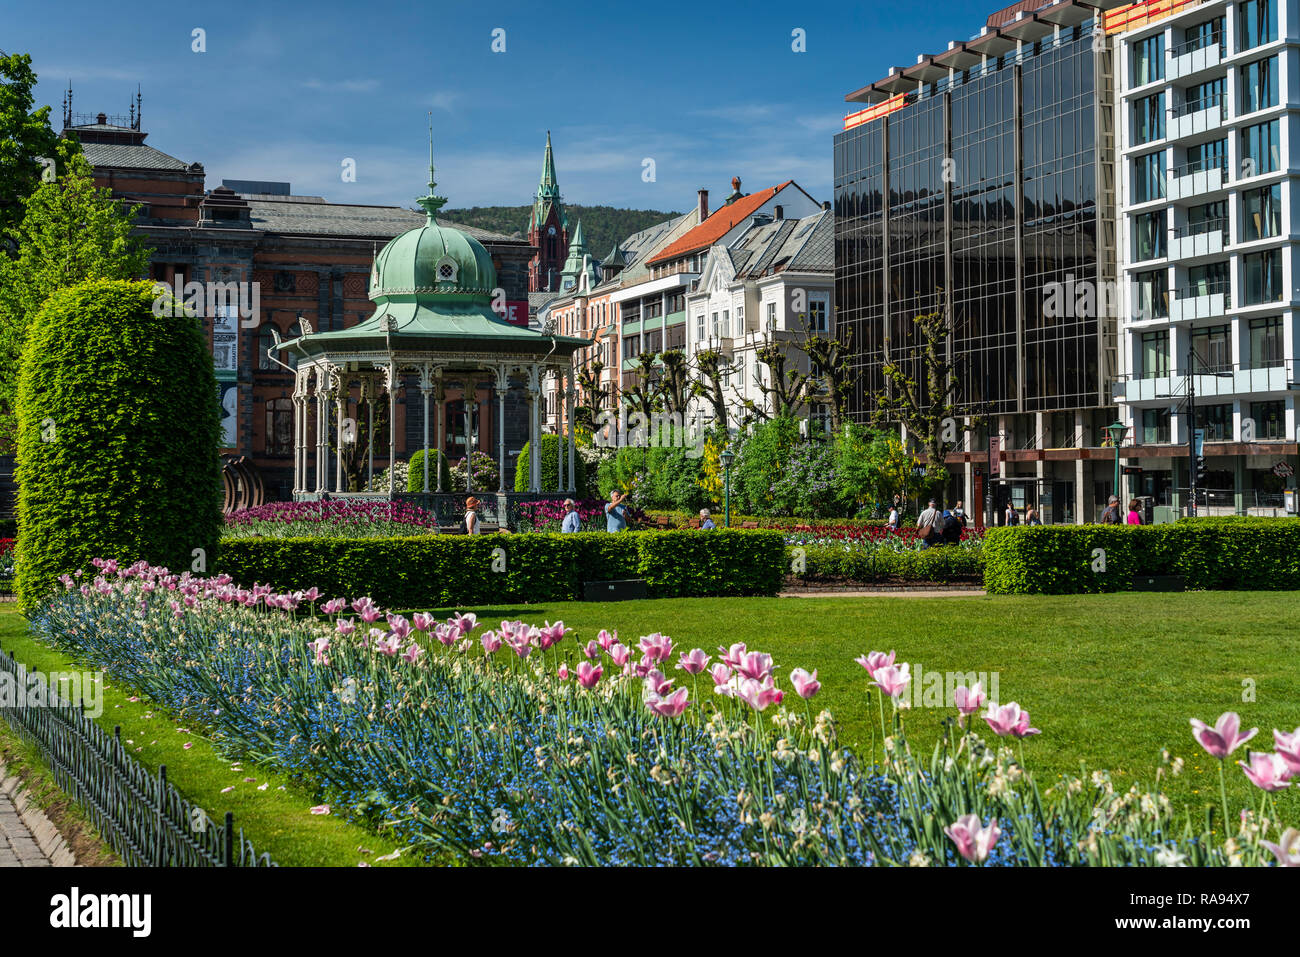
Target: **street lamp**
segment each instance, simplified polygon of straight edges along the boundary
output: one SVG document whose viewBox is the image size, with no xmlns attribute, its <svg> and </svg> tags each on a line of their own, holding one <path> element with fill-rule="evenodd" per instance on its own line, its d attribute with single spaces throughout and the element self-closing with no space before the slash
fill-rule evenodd
<svg viewBox="0 0 1300 957">
<path fill-rule="evenodd" d="M 1105 428 L 1115 449 L 1113 494 L 1120 499 L 1120 446 L 1127 430 L 1122 422 L 1117 421 Z"/>
<path fill-rule="evenodd" d="M 720 461 L 724 469 L 724 527 L 730 528 L 730 510 L 729 501 L 730 479 L 730 469 L 736 454 L 727 446 L 719 455 Z"/>
</svg>

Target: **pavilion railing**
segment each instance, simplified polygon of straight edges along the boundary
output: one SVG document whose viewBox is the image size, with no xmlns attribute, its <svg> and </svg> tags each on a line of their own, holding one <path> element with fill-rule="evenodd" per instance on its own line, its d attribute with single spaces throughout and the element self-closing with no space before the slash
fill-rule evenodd
<svg viewBox="0 0 1300 957">
<path fill-rule="evenodd" d="M 541 493 L 497 492 L 475 492 L 467 493 L 463 492 L 445 493 L 401 492 L 395 493 L 394 498 L 419 506 L 434 515 L 440 527 L 447 528 L 457 526 L 462 522 L 465 512 L 465 502 L 468 495 L 472 495 L 480 501 L 479 513 L 480 520 L 485 527 L 505 528 L 514 531 L 518 530 L 518 505 L 525 502 L 562 500 L 567 497 L 581 497 L 576 493 L 545 492 Z"/>
<path fill-rule="evenodd" d="M 259 854 L 241 829 L 236 833 L 231 812 L 218 824 L 201 808 L 184 798 L 167 780 L 165 764 L 152 773 L 128 753 L 122 741 L 118 725 L 111 736 L 85 714 L 84 704 L 74 704 L 0 649 L 0 673 L 18 693 L 0 697 L 0 714 L 18 735 L 37 747 L 60 788 L 81 807 L 83 814 L 127 866 L 226 867 L 277 867 L 266 852 Z"/>
</svg>

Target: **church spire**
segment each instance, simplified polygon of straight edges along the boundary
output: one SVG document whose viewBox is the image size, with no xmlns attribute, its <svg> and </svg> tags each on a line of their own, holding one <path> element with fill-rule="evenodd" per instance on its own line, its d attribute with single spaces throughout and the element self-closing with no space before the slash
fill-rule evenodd
<svg viewBox="0 0 1300 957">
<path fill-rule="evenodd" d="M 551 141 L 550 132 L 548 129 L 542 174 L 538 189 L 538 198 L 558 198 L 558 186 Z"/>
<path fill-rule="evenodd" d="M 446 197 L 434 195 L 436 184 L 434 176 L 432 122 L 432 114 L 430 110 L 429 115 L 429 179 L 428 184 L 429 194 L 416 200 L 417 202 L 426 212 L 428 225 L 435 225 L 435 214 L 447 201 Z"/>
</svg>

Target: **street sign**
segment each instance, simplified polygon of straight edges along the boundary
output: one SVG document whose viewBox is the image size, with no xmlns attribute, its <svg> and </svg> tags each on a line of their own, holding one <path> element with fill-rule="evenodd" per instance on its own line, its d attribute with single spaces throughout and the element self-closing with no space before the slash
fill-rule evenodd
<svg viewBox="0 0 1300 957">
<path fill-rule="evenodd" d="M 1294 468 L 1288 463 L 1284 461 L 1279 461 L 1272 466 L 1271 470 L 1275 476 L 1285 478 L 1290 477 L 1295 474 Z"/>
</svg>

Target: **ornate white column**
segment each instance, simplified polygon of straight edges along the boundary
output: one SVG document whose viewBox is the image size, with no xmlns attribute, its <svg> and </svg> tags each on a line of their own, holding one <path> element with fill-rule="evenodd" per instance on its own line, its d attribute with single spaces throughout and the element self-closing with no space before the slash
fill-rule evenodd
<svg viewBox="0 0 1300 957">
<path fill-rule="evenodd" d="M 397 458 L 395 439 L 395 425 L 396 395 L 398 372 L 395 361 L 391 361 L 383 367 L 385 381 L 389 394 L 389 413 L 390 417 L 389 428 L 389 494 L 391 499 L 395 490 L 395 465 Z"/>
<path fill-rule="evenodd" d="M 295 371 L 295 386 L 292 398 L 294 411 L 294 443 L 293 494 L 295 498 L 304 491 L 305 480 L 305 462 L 303 454 L 305 442 L 306 415 L 305 400 L 305 383 L 303 374 L 299 371 Z"/>
<path fill-rule="evenodd" d="M 509 386 L 508 367 L 501 366 L 496 369 L 496 388 L 498 404 L 498 419 L 497 432 L 498 442 L 499 494 L 505 493 L 505 443 L 504 439 L 505 409 L 505 401 Z"/>
<path fill-rule="evenodd" d="M 331 385 L 334 396 L 335 414 L 335 429 L 336 443 L 335 448 L 334 491 L 336 495 L 343 492 L 343 459 L 345 407 L 348 399 L 347 392 L 347 385 L 336 368 L 331 374 Z"/>
<path fill-rule="evenodd" d="M 360 382 L 360 399 L 366 403 L 368 417 L 367 440 L 367 473 L 365 491 L 372 491 L 373 481 L 374 459 L 374 424 L 373 405 L 376 393 L 374 377 L 373 373 L 369 373 L 362 376 Z"/>
<path fill-rule="evenodd" d="M 535 364 L 528 367 L 529 438 L 529 492 L 540 492 L 540 464 L 539 441 L 540 436 L 539 419 L 540 368 Z"/>
<path fill-rule="evenodd" d="M 439 494 L 444 491 L 442 484 L 441 462 L 445 454 L 445 388 L 440 368 L 434 396 L 437 421 L 436 430 L 439 458 L 435 460 L 436 466 L 436 490 Z"/>
<path fill-rule="evenodd" d="M 316 371 L 315 401 L 316 409 L 316 466 L 314 486 L 315 494 L 320 495 L 325 491 L 326 485 L 327 416 L 327 396 L 324 371 L 320 367 Z"/>
<path fill-rule="evenodd" d="M 571 362 L 568 371 L 568 388 L 565 393 L 566 399 L 566 416 L 568 424 L 568 491 L 572 493 L 576 492 L 575 469 L 576 447 L 576 433 L 574 423 L 574 412 L 576 391 L 574 385 L 574 370 Z"/>
<path fill-rule="evenodd" d="M 429 426 L 430 408 L 430 397 L 435 388 L 434 368 L 431 363 L 424 363 L 420 369 L 419 385 L 423 401 L 423 492 L 427 494 L 430 490 L 429 474 L 430 468 Z M 435 459 L 435 471 L 437 471 Z"/>
<path fill-rule="evenodd" d="M 557 367 L 555 371 L 556 388 L 555 394 L 556 416 L 557 460 L 557 494 L 565 489 L 564 476 L 563 435 L 562 414 L 564 406 L 564 381 L 561 369 Z"/>
</svg>

